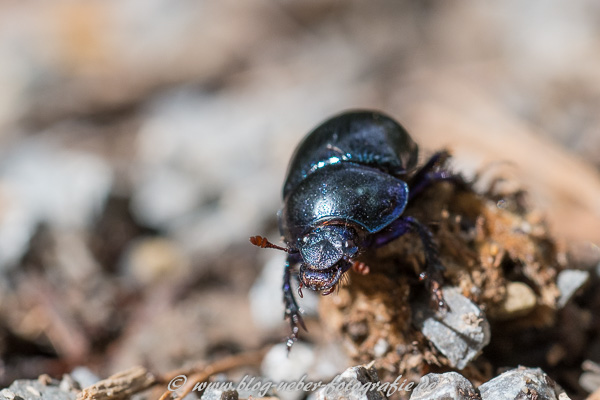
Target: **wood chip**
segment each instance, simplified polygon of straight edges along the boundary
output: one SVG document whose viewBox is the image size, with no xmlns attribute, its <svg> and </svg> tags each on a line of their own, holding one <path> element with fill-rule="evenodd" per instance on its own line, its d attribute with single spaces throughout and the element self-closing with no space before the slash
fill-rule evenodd
<svg viewBox="0 0 600 400">
<path fill-rule="evenodd" d="M 97 400 L 110 399 L 116 400 L 121 399 L 125 399 L 136 393 L 140 392 L 150 387 L 157 379 L 143 367 L 138 366 L 114 375 L 104 380 L 98 382 L 82 390 L 77 398 L 78 400 L 91 399 Z"/>
</svg>

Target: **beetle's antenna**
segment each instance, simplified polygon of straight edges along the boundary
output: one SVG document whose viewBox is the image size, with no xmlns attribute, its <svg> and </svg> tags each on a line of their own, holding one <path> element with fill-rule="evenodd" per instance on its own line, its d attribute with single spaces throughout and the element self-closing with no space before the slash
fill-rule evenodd
<svg viewBox="0 0 600 400">
<path fill-rule="evenodd" d="M 254 245 L 263 248 L 271 248 L 284 251 L 288 253 L 292 252 L 289 248 L 285 248 L 274 244 L 264 237 L 260 236 L 254 236 L 250 237 L 250 242 Z"/>
</svg>

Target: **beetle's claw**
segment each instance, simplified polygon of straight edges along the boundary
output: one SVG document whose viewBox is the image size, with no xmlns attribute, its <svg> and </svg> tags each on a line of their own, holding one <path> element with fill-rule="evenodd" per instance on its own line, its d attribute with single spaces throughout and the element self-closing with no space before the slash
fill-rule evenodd
<svg viewBox="0 0 600 400">
<path fill-rule="evenodd" d="M 425 274 L 426 283 L 427 287 L 431 294 L 431 299 L 434 306 L 436 308 L 440 311 L 446 312 L 450 310 L 448 306 L 447 303 L 443 297 L 443 293 L 442 286 L 439 280 L 432 277 L 430 277 Z"/>
<path fill-rule="evenodd" d="M 298 339 L 298 332 L 299 330 L 297 326 L 293 327 L 292 330 L 291 335 L 286 338 L 286 344 L 288 356 L 293 345 Z"/>
<path fill-rule="evenodd" d="M 308 331 L 306 327 L 302 317 L 300 314 L 299 310 L 297 310 L 293 311 L 288 309 L 286 312 L 285 318 L 288 318 L 290 321 L 290 325 L 292 333 L 297 335 L 298 331 L 299 331 L 299 327 L 301 327 L 306 331 Z"/>
<path fill-rule="evenodd" d="M 435 276 L 432 276 L 428 273 L 424 271 L 419 274 L 419 280 L 424 281 L 427 288 L 431 295 L 431 300 L 433 308 L 436 308 L 441 311 L 449 311 L 449 307 L 443 297 L 443 292 L 441 283 L 442 279 L 441 277 L 437 277 L 438 273 L 432 274 Z"/>
<path fill-rule="evenodd" d="M 287 310 L 286 314 L 286 318 L 289 318 L 290 322 L 291 332 L 290 336 L 286 339 L 286 343 L 288 354 L 294 343 L 298 340 L 300 328 L 301 327 L 306 331 L 308 331 L 302 317 L 299 312 L 300 311 L 295 311 Z"/>
<path fill-rule="evenodd" d="M 297 339 L 297 337 L 293 336 L 288 337 L 286 340 L 287 354 L 289 355 L 290 352 L 293 345 Z"/>
</svg>

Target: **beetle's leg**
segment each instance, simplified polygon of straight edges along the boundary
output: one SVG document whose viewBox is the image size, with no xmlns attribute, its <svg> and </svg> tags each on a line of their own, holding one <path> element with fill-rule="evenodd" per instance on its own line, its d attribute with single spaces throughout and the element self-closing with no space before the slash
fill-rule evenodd
<svg viewBox="0 0 600 400">
<path fill-rule="evenodd" d="M 427 287 L 439 308 L 448 308 L 443 299 L 441 287 L 443 280 L 443 273 L 445 269 L 439 258 L 439 252 L 430 230 L 416 219 L 407 215 L 398 219 L 385 230 L 376 235 L 372 240 L 375 247 L 382 246 L 399 237 L 406 233 L 411 232 L 418 234 L 423 246 L 426 262 L 426 268 L 420 275 L 420 279 L 425 281 Z"/>
<path fill-rule="evenodd" d="M 446 170 L 437 168 L 442 167 L 445 162 L 450 156 L 449 152 L 444 150 L 436 153 L 432 156 L 424 166 L 420 168 L 414 176 L 410 179 L 409 186 L 409 203 L 431 185 L 440 181 L 449 181 L 453 183 L 459 188 L 467 189 L 467 184 L 462 176 L 458 174 L 454 174 Z"/>
<path fill-rule="evenodd" d="M 453 174 L 448 171 L 438 171 L 434 172 L 431 172 L 425 175 L 422 180 L 419 181 L 409 188 L 409 197 L 408 202 L 410 203 L 432 184 L 442 181 L 448 181 L 453 183 L 456 187 L 461 188 L 467 188 L 467 185 L 464 179 L 461 175 Z"/>
<path fill-rule="evenodd" d="M 368 244 L 376 247 L 381 247 L 394 240 L 413 230 L 410 223 L 407 220 L 408 217 L 400 217 L 384 230 L 379 232 L 371 238 L 371 242 Z"/>
<path fill-rule="evenodd" d="M 415 183 L 421 180 L 428 174 L 435 171 L 437 167 L 441 166 L 450 158 L 450 154 L 447 150 L 443 150 L 433 154 L 425 164 L 412 176 L 411 181 Z"/>
<path fill-rule="evenodd" d="M 289 352 L 294 342 L 298 339 L 299 327 L 301 327 L 306 330 L 306 327 L 300 313 L 300 309 L 294 296 L 291 284 L 291 274 L 292 266 L 298 262 L 298 253 L 293 254 L 288 254 L 285 265 L 283 283 L 283 298 L 285 309 L 284 317 L 289 319 L 291 329 L 291 333 L 286 342 L 287 346 Z"/>
<path fill-rule="evenodd" d="M 443 273 L 445 269 L 439 257 L 439 251 L 430 230 L 413 217 L 408 216 L 404 218 L 410 226 L 412 231 L 418 234 L 423 245 L 425 255 L 426 263 L 425 271 L 421 272 L 420 279 L 425 281 L 425 284 L 432 296 L 432 298 L 440 309 L 447 309 L 447 305 L 444 300 L 441 287 L 443 282 Z"/>
</svg>

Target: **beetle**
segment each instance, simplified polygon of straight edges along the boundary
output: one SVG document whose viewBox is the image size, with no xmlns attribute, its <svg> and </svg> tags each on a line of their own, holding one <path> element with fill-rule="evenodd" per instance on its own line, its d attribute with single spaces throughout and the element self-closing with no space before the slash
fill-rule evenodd
<svg viewBox="0 0 600 400">
<path fill-rule="evenodd" d="M 441 308 L 446 308 L 441 290 L 444 268 L 439 259 L 438 249 L 429 229 L 413 217 L 404 215 L 404 210 L 425 189 L 433 183 L 442 180 L 459 181 L 458 177 L 441 168 L 449 155 L 445 150 L 435 153 L 422 167 L 418 168 L 418 146 L 400 124 L 380 111 L 356 110 L 342 113 L 327 120 L 310 132 L 298 146 L 290 162 L 283 188 L 283 207 L 278 214 L 280 231 L 287 246 L 277 246 L 261 236 L 250 237 L 251 243 L 259 247 L 279 249 L 287 252 L 282 286 L 286 318 L 290 320 L 291 334 L 287 339 L 288 351 L 297 339 L 300 326 L 306 329 L 291 284 L 292 270 L 298 265 L 299 294 L 302 298 L 302 288 L 306 287 L 326 295 L 332 293 L 344 273 L 354 267 L 359 273 L 368 273 L 368 267 L 356 260 L 363 250 L 382 246 L 409 232 L 416 233 L 422 242 L 425 255 L 426 267 L 419 277 L 425 281 L 435 303 Z"/>
</svg>

